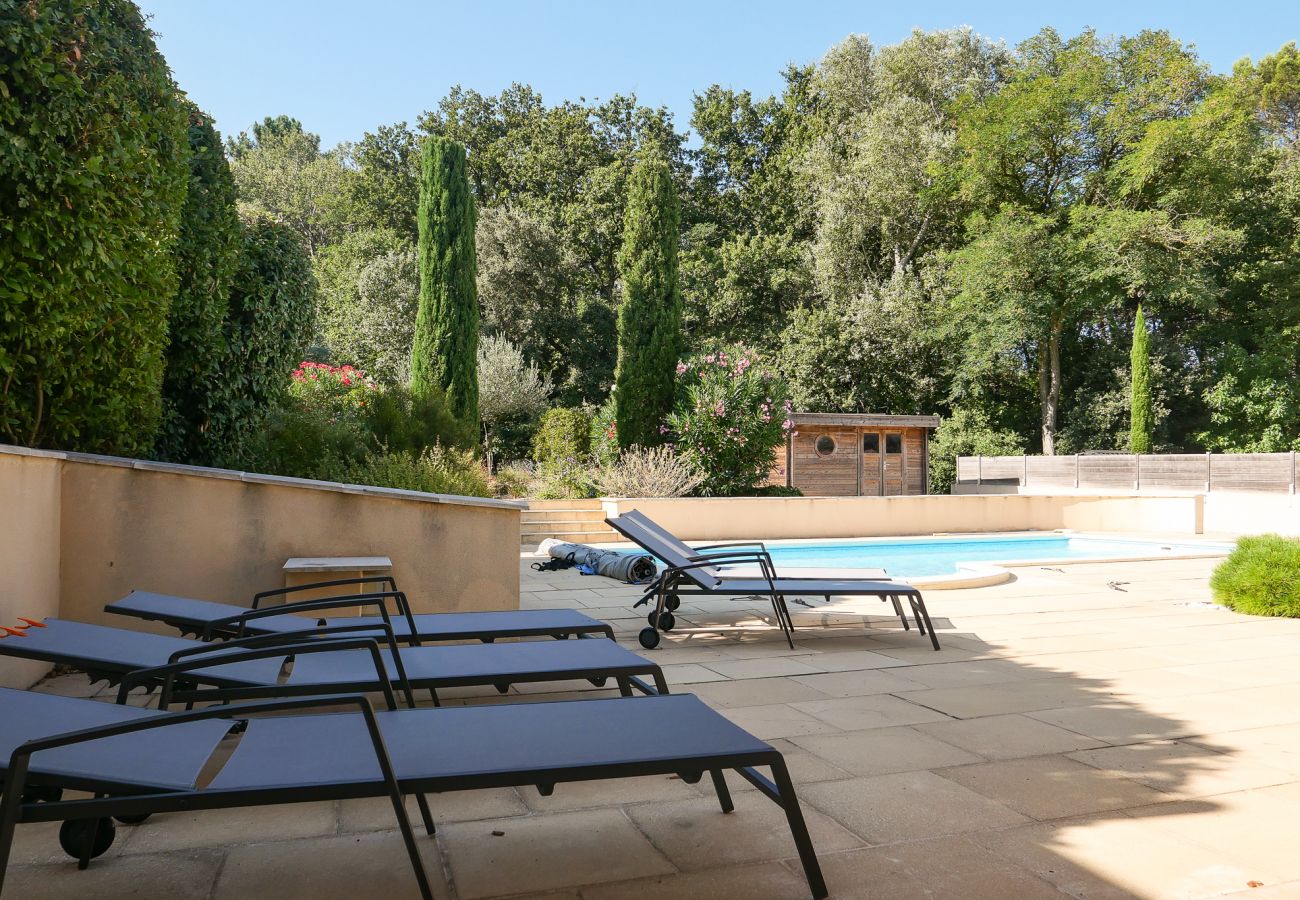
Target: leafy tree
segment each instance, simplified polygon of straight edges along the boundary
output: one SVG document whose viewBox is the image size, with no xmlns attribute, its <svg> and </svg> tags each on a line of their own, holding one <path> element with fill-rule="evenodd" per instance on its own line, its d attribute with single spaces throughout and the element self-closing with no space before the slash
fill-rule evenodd
<svg viewBox="0 0 1300 900">
<path fill-rule="evenodd" d="M 160 414 L 168 312 L 177 288 L 175 251 L 188 179 L 187 110 L 138 8 L 127 0 L 24 2 L 0 0 L 0 197 L 0 310 L 0 434 L 7 443 L 144 456 L 152 449 Z"/>
<path fill-rule="evenodd" d="M 633 171 L 624 227 L 624 241 L 618 259 L 625 294 L 618 318 L 618 357 L 614 393 L 620 447 L 652 447 L 661 442 L 659 428 L 673 405 L 674 377 L 681 340 L 681 301 L 678 278 L 679 207 L 667 160 L 651 155 L 639 161 Z"/>
<path fill-rule="evenodd" d="M 929 337 L 935 327 L 934 310 L 917 275 L 901 274 L 880 285 L 873 285 L 859 297 L 800 309 L 794 314 L 777 358 L 789 382 L 792 398 L 798 410 L 817 412 L 886 412 L 898 414 L 931 414 L 945 396 L 945 383 L 942 376 L 945 358 L 938 342 Z"/>
<path fill-rule="evenodd" d="M 348 162 L 354 169 L 354 175 L 345 181 L 344 189 L 347 218 L 355 227 L 391 230 L 412 243 L 416 241 L 420 170 L 419 136 L 403 122 L 392 125 L 381 125 L 373 132 L 368 132 L 349 149 Z"/>
<path fill-rule="evenodd" d="M 313 265 L 320 284 L 319 300 L 320 326 L 324 340 L 334 360 L 355 365 L 370 373 L 378 381 L 389 384 L 405 384 L 409 379 L 409 367 L 414 327 L 418 306 L 419 275 L 415 246 L 388 229 L 357 231 L 324 249 Z"/>
<path fill-rule="evenodd" d="M 1135 317 L 1131 356 L 1131 427 L 1130 450 L 1136 454 L 1150 453 L 1152 449 L 1153 416 L 1150 378 L 1151 370 L 1148 348 L 1149 335 L 1140 303 Z"/>
<path fill-rule="evenodd" d="M 557 385 L 561 402 L 594 402 L 606 394 L 612 381 L 613 360 L 610 348 L 616 345 L 613 317 L 599 298 L 582 290 L 586 276 L 581 259 L 572 249 L 561 230 L 541 215 L 509 202 L 483 210 L 476 232 L 477 283 L 485 331 L 510 338 Z"/>
<path fill-rule="evenodd" d="M 935 494 L 948 494 L 956 479 L 956 459 L 960 456 L 983 455 L 991 456 L 1023 454 L 1027 450 L 1024 438 L 1012 430 L 998 427 L 977 407 L 958 407 L 942 421 L 929 446 L 929 492 Z"/>
<path fill-rule="evenodd" d="M 540 373 L 535 363 L 528 363 L 517 346 L 502 337 L 487 336 L 478 342 L 477 371 L 479 414 L 483 424 L 484 445 L 489 472 L 492 470 L 495 439 L 500 428 L 512 420 L 535 419 L 545 407 L 552 385 Z"/>
<path fill-rule="evenodd" d="M 347 231 L 345 194 L 349 173 L 341 153 L 321 153 L 319 136 L 305 131 L 299 121 L 281 115 L 255 124 L 251 136 L 245 132 L 228 141 L 227 149 L 242 209 L 250 215 L 263 215 L 287 225 L 299 235 L 310 257 L 314 257 L 326 246 Z"/>
<path fill-rule="evenodd" d="M 204 465 L 213 461 L 213 449 L 208 441 L 211 395 L 216 388 L 225 349 L 223 328 L 232 281 L 240 260 L 241 226 L 236 211 L 234 182 L 222 150 L 221 140 L 208 117 L 194 106 L 189 111 L 190 176 L 177 247 L 177 266 L 180 284 L 168 322 L 168 341 L 163 386 L 163 414 L 155 451 L 161 458 Z"/>
<path fill-rule="evenodd" d="M 949 310 L 965 338 L 966 378 L 974 377 L 998 358 L 1019 358 L 1038 378 L 1042 452 L 1054 454 L 1062 396 L 1062 347 L 1078 330 L 1094 326 L 1124 300 L 1159 300 L 1169 304 L 1211 302 L 1218 291 L 1208 264 L 1216 249 L 1231 245 L 1236 236 L 1203 218 L 1176 216 L 1139 188 L 1126 165 L 1158 122 L 1180 117 L 1206 95 L 1207 81 L 1202 64 L 1164 32 L 1149 32 L 1107 43 L 1088 31 L 1066 42 L 1049 28 L 1018 47 L 1007 82 L 992 96 L 964 101 L 959 123 L 957 175 L 961 196 L 977 208 L 967 222 L 968 243 L 949 255 L 956 292 Z"/>
<path fill-rule="evenodd" d="M 480 312 L 475 281 L 475 209 L 466 174 L 465 148 L 454 142 L 437 136 L 424 140 L 422 159 L 418 246 L 420 281 L 419 302 L 411 355 L 411 383 L 418 393 L 436 387 L 443 391 L 454 414 L 467 423 L 478 420 L 477 350 Z"/>
<path fill-rule="evenodd" d="M 250 451 L 270 413 L 284 397 L 288 386 L 285 375 L 300 360 L 314 330 L 316 285 L 305 249 L 296 233 L 286 226 L 264 219 L 248 222 L 243 229 L 240 264 L 234 276 L 227 317 L 224 326 L 226 348 L 216 389 L 212 393 L 209 431 L 214 457 L 224 465 L 240 465 L 250 459 Z"/>
</svg>

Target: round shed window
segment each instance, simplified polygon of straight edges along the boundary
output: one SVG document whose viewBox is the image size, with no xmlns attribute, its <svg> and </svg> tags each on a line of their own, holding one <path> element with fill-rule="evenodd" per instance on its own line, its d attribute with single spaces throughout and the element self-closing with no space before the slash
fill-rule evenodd
<svg viewBox="0 0 1300 900">
<path fill-rule="evenodd" d="M 836 443 L 833 437 L 826 435 L 821 435 L 815 440 L 814 447 L 816 453 L 820 456 L 828 456 L 834 453 L 836 449 Z"/>
</svg>

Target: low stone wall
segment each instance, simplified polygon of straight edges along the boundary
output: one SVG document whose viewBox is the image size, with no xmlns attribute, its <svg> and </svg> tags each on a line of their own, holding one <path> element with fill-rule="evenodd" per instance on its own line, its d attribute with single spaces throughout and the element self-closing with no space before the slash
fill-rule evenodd
<svg viewBox="0 0 1300 900">
<path fill-rule="evenodd" d="M 103 606 L 135 588 L 245 604 L 256 591 L 282 585 L 285 559 L 304 556 L 389 556 L 394 575 L 418 611 L 462 611 L 518 608 L 519 596 L 518 540 L 521 503 L 427 494 L 87 455 L 40 452 L 0 446 L 0 624 L 11 624 L 20 614 L 34 618 L 52 615 L 83 621 L 146 627 L 103 612 Z M 28 684 L 40 670 L 0 659 L 0 684 Z"/>
<path fill-rule="evenodd" d="M 1065 529 L 1096 531 L 1151 532 L 1194 535 L 1203 532 L 1203 498 L 1196 496 L 1137 497 L 1133 496 L 935 495 L 883 497 L 709 498 L 671 499 L 605 499 L 607 516 L 637 508 L 686 540 L 779 539 L 921 535 L 954 532 L 988 532 Z"/>
</svg>

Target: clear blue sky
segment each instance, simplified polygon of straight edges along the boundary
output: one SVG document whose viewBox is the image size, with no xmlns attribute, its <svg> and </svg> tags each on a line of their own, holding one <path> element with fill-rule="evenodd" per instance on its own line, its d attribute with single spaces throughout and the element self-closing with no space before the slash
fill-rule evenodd
<svg viewBox="0 0 1300 900">
<path fill-rule="evenodd" d="M 876 43 L 896 43 L 915 26 L 927 29 L 969 25 L 982 34 L 1014 44 L 1048 24 L 1069 35 L 1091 24 L 1104 34 L 1131 34 L 1143 28 L 1164 28 L 1192 44 L 1216 71 L 1227 71 L 1241 56 L 1259 57 L 1300 36 L 1300 0 L 1208 0 L 1045 3 L 1041 2 L 840 2 L 749 0 L 725 2 L 669 0 L 535 0 L 423 0 L 139 0 L 181 87 L 215 118 L 222 133 L 233 134 L 266 115 L 290 114 L 321 135 L 325 146 L 357 137 L 381 124 L 414 120 L 456 84 L 494 94 L 514 81 L 533 84 L 548 102 L 635 92 L 643 103 L 668 106 L 683 131 L 689 123 L 692 93 L 715 83 L 764 94 L 779 90 L 785 63 L 814 61 L 849 33 L 868 33 Z"/>
</svg>

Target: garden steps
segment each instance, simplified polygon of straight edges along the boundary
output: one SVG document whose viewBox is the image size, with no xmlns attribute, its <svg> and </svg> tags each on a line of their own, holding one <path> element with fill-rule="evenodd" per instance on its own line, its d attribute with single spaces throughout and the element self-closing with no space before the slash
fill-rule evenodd
<svg viewBox="0 0 1300 900">
<path fill-rule="evenodd" d="M 602 543 L 623 540 L 619 534 L 604 524 L 605 512 L 600 500 L 530 500 L 528 509 L 524 510 L 521 516 L 521 544 L 534 545 L 548 538 L 574 543 Z"/>
</svg>

